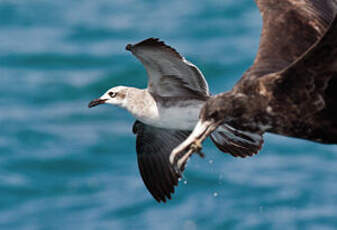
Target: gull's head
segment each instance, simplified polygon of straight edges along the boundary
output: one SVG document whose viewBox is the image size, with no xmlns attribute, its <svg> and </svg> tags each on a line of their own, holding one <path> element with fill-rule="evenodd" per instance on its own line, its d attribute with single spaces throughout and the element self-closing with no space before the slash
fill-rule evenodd
<svg viewBox="0 0 337 230">
<path fill-rule="evenodd" d="M 114 87 L 105 92 L 100 98 L 96 99 L 95 99 L 88 104 L 88 107 L 91 108 L 100 104 L 110 104 L 122 107 L 125 107 L 127 102 L 128 91 L 128 87 L 120 86 L 116 86 L 118 87 Z"/>
</svg>

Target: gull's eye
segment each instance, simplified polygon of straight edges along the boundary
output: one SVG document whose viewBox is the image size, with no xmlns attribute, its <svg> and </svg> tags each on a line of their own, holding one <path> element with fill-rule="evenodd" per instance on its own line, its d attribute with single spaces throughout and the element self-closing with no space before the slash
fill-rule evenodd
<svg viewBox="0 0 337 230">
<path fill-rule="evenodd" d="M 109 92 L 109 96 L 112 98 L 114 98 L 117 94 L 118 93 L 113 92 Z"/>
</svg>

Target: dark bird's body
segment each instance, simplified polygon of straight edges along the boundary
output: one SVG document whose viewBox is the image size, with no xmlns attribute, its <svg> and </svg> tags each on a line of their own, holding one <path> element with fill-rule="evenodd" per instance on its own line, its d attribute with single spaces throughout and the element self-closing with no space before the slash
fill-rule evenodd
<svg viewBox="0 0 337 230">
<path fill-rule="evenodd" d="M 201 147 L 200 143 L 220 125 L 227 124 L 239 131 L 254 133 L 261 136 L 266 132 L 274 133 L 286 136 L 300 138 L 326 144 L 337 144 L 337 16 L 337 0 L 256 0 L 257 4 L 263 17 L 263 27 L 259 49 L 254 63 L 245 73 L 231 91 L 215 95 L 208 100 L 201 110 L 199 122 L 189 138 L 172 152 L 170 159 L 175 166 L 178 159 L 183 155 L 189 156 L 196 151 L 200 151 Z"/>
<path fill-rule="evenodd" d="M 334 20 L 336 9 L 336 1 L 331 0 L 309 1 L 279 1 L 266 0 L 257 2 L 262 11 L 264 24 L 262 33 L 260 47 L 254 64 L 244 75 L 234 88 L 232 94 L 244 94 L 248 103 L 241 107 L 241 116 L 235 116 L 236 120 L 231 122 L 234 127 L 241 129 L 260 130 L 259 126 L 267 126 L 265 131 L 288 136 L 301 138 L 323 143 L 337 143 L 337 24 Z M 331 23 L 332 24 L 324 39 L 320 40 Z M 220 95 L 224 101 L 226 96 Z"/>
</svg>

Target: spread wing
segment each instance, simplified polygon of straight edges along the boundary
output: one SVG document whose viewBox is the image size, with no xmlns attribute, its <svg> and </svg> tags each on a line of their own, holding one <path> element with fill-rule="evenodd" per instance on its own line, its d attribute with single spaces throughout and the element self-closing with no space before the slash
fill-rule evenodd
<svg viewBox="0 0 337 230">
<path fill-rule="evenodd" d="M 330 25 L 322 37 L 303 54 L 290 65 L 278 72 L 269 74 L 259 79 L 266 90 L 266 95 L 274 106 L 273 113 L 282 114 L 282 111 L 287 111 L 287 116 L 284 120 L 288 120 L 289 124 L 283 124 L 283 126 L 288 127 L 287 135 L 307 139 L 324 143 L 337 143 L 337 17 L 335 16 Z M 285 133 L 275 128 L 274 132 L 279 133 Z M 337 9 L 337 5 L 334 5 L 335 9 Z"/>
<path fill-rule="evenodd" d="M 253 64 L 244 75 L 241 81 L 247 80 L 245 78 L 255 79 L 256 77 L 260 77 L 270 73 L 278 72 L 290 65 L 314 44 L 324 33 L 333 19 L 337 9 L 337 0 L 275 0 L 255 0 L 262 16 L 263 21 L 263 25 L 258 52 Z"/>
<path fill-rule="evenodd" d="M 169 162 L 169 155 L 173 149 L 186 139 L 190 132 L 157 128 L 145 124 L 138 121 L 136 121 L 133 126 L 133 132 L 137 135 L 136 148 L 139 168 L 141 176 L 148 190 L 156 200 L 166 202 L 166 198 L 171 199 L 171 194 L 174 193 L 174 186 L 177 186 L 178 180 L 181 176 L 171 165 Z"/>
<path fill-rule="evenodd" d="M 337 102 L 336 104 L 337 96 L 337 31 L 337 17 L 335 17 L 323 37 L 318 41 L 306 52 L 292 64 L 283 70 L 271 76 L 275 78 L 276 86 L 274 90 L 274 96 L 285 101 L 287 100 L 297 106 L 298 113 L 309 115 L 321 110 L 329 106 L 331 107 L 331 111 L 336 111 Z M 337 122 L 337 117 L 334 118 Z M 331 89 L 332 86 L 334 90 Z"/>
<path fill-rule="evenodd" d="M 133 45 L 129 44 L 125 48 L 133 53 L 141 62 L 144 65 L 148 75 L 148 88 L 149 92 L 163 97 L 178 96 L 190 96 L 195 97 L 199 95 L 201 97 L 209 94 L 208 85 L 202 73 L 196 66 L 189 62 L 174 49 L 158 39 L 150 38 Z"/>
</svg>

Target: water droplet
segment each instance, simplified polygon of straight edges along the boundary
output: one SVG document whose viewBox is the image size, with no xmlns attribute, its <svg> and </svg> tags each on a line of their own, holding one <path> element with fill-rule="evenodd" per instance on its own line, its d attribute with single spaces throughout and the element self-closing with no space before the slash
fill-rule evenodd
<svg viewBox="0 0 337 230">
<path fill-rule="evenodd" d="M 217 197 L 219 194 L 216 192 L 214 192 L 213 195 L 215 197 Z"/>
<path fill-rule="evenodd" d="M 213 160 L 209 160 L 209 164 L 213 164 Z"/>
<path fill-rule="evenodd" d="M 185 181 L 182 183 L 187 184 L 187 180 L 183 180 Z"/>
<path fill-rule="evenodd" d="M 263 206 L 260 206 L 259 208 L 259 212 L 263 212 Z"/>
<path fill-rule="evenodd" d="M 189 220 L 185 221 L 185 222 L 183 226 L 183 230 L 196 230 L 197 228 L 197 227 L 196 223 L 192 222 L 194 221 Z"/>
</svg>

